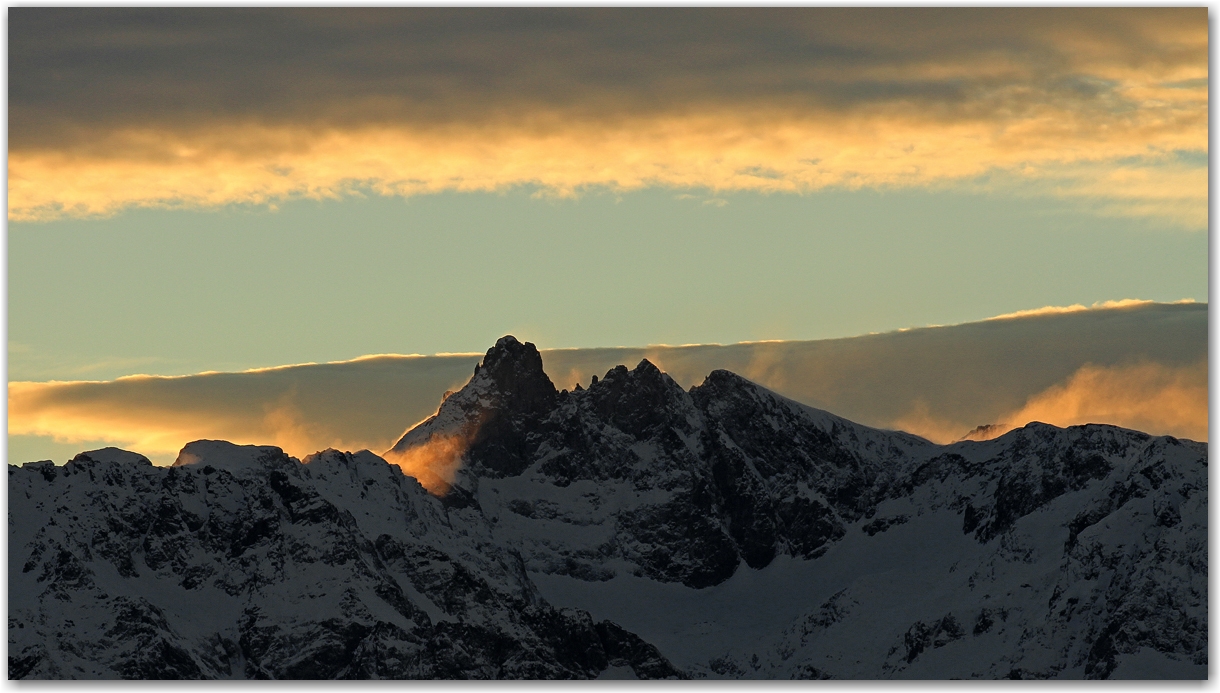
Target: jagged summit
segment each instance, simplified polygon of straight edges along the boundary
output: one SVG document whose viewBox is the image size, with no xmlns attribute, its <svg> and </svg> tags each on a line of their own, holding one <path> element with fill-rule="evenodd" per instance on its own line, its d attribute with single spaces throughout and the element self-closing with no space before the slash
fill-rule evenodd
<svg viewBox="0 0 1220 693">
<path fill-rule="evenodd" d="M 608 370 L 601 379 L 594 378 L 587 391 L 587 396 L 599 400 L 610 398 L 617 402 L 624 397 L 633 400 L 648 399 L 653 406 L 669 406 L 675 397 L 680 398 L 684 391 L 678 383 L 647 359 L 642 359 L 635 368 L 630 370 L 625 365 L 619 365 Z M 637 401 L 636 406 L 644 406 L 645 402 Z"/>
<path fill-rule="evenodd" d="M 475 375 L 488 380 L 502 393 L 515 399 L 524 398 L 528 400 L 544 397 L 555 392 L 554 386 L 544 371 L 541 355 L 534 344 L 529 342 L 522 343 L 511 335 L 506 335 L 498 340 L 486 353 L 482 361 L 475 367 Z"/>
<path fill-rule="evenodd" d="M 498 403 L 520 409 L 535 409 L 550 403 L 558 392 L 545 372 L 541 355 L 534 344 L 529 342 L 522 343 L 510 334 L 499 339 L 487 352 L 482 361 L 476 368 L 471 383 L 476 389 L 485 381 L 502 400 Z"/>
<path fill-rule="evenodd" d="M 981 424 L 965 434 L 959 441 L 965 441 L 969 440 L 978 441 L 991 439 L 1009 430 L 1010 426 L 999 423 L 994 424 Z"/>
<path fill-rule="evenodd" d="M 849 445 L 863 444 L 908 450 L 932 444 L 914 435 L 879 431 L 788 400 L 731 371 L 720 369 L 710 372 L 703 382 L 687 391 L 646 357 L 632 369 L 617 364 L 599 379 L 595 374 L 589 387 L 559 393 L 544 370 L 542 358 L 535 345 L 506 334 L 489 349 L 469 381 L 456 392 L 446 393 L 436 414 L 407 431 L 386 455 L 390 457 L 412 453 L 431 467 L 440 466 L 447 470 L 435 477 L 411 463 L 403 467 L 430 488 L 470 487 L 472 482 L 455 481 L 461 468 L 476 476 L 514 476 L 523 473 L 543 448 L 578 450 L 583 469 L 567 468 L 560 477 L 572 479 L 605 473 L 591 471 L 601 467 L 596 441 L 605 425 L 639 439 L 655 438 L 668 454 L 703 455 L 710 444 L 700 437 L 712 434 L 712 421 L 724 421 L 720 426 L 740 431 L 747 422 L 753 422 L 752 437 L 773 433 L 778 420 L 812 414 L 816 426 L 802 437 L 820 436 L 828 446 L 832 435 Z M 563 441 L 547 442 L 548 436 L 563 435 Z"/>
<path fill-rule="evenodd" d="M 559 394 L 544 370 L 541 355 L 533 343 L 521 342 L 511 335 L 506 335 L 487 351 L 468 382 L 456 391 L 445 393 L 437 414 L 409 430 L 389 452 L 401 452 L 413 446 L 420 444 L 437 435 L 472 437 L 476 431 L 504 410 L 530 411 L 548 407 Z"/>
<path fill-rule="evenodd" d="M 465 386 L 444 398 L 436 414 L 407 431 L 385 455 L 401 460 L 405 471 L 417 477 L 429 488 L 451 490 L 461 461 L 485 474 L 517 474 L 527 466 L 525 458 L 528 446 L 524 438 L 554 407 L 559 394 L 544 370 L 541 356 L 533 342 L 521 342 L 511 335 L 505 335 L 488 351 Z"/>
<path fill-rule="evenodd" d="M 634 371 L 638 373 L 659 374 L 663 372 L 649 360 L 647 358 L 643 358 L 637 365 Z"/>
<path fill-rule="evenodd" d="M 491 348 L 469 381 L 383 456 L 325 450 L 298 462 L 274 447 L 201 440 L 186 445 L 175 468 L 154 467 L 140 456 L 113 449 L 83 453 L 63 469 L 46 462 L 10 468 L 10 678 L 101 677 L 406 678 L 680 676 L 743 678 L 1076 678 L 1205 677 L 1207 661 L 1207 445 L 1101 425 L 1061 428 L 1034 423 L 991 440 L 941 446 L 905 433 L 869 428 L 782 397 L 738 375 L 720 369 L 687 391 L 648 360 L 613 368 L 585 389 L 556 393 L 535 347 L 507 335 Z"/>
</svg>

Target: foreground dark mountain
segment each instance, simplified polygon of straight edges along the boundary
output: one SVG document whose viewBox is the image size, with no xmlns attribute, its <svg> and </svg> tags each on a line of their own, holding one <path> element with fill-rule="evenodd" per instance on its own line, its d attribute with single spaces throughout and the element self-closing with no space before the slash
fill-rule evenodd
<svg viewBox="0 0 1220 693">
<path fill-rule="evenodd" d="M 533 346 L 506 337 L 490 350 L 472 380 L 385 455 L 398 461 L 432 449 L 464 451 L 462 468 L 450 477 L 441 462 L 421 478 L 448 491 L 438 498 L 374 454 L 327 451 L 298 462 L 277 450 L 203 441 L 186 446 L 176 468 L 155 468 L 137 455 L 111 449 L 83 454 L 64 467 L 40 463 L 10 468 L 10 675 L 14 677 L 733 677 L 1206 677 L 1207 446 L 1105 426 L 1056 428 L 1035 423 L 991 441 L 939 446 L 907 434 L 871 429 L 786 400 L 724 370 L 687 392 L 645 360 L 632 371 L 620 366 L 586 389 L 555 391 Z"/>
</svg>

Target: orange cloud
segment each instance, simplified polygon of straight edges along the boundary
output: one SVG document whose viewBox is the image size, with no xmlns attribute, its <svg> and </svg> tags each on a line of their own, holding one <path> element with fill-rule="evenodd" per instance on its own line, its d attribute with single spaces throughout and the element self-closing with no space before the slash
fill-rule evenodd
<svg viewBox="0 0 1220 693">
<path fill-rule="evenodd" d="M 1160 304 L 1127 300 L 1077 307 L 1040 309 L 1006 319 L 831 340 L 626 348 L 542 350 L 544 366 L 558 387 L 569 387 L 620 364 L 632 366 L 647 356 L 684 387 L 701 382 L 712 369 L 735 371 L 782 395 L 868 425 L 904 429 L 939 442 L 955 441 L 980 424 L 1021 425 L 1034 419 L 1058 425 L 1099 422 L 1194 438 L 1207 436 L 1207 304 Z M 469 379 L 478 355 L 416 357 L 378 356 L 343 362 L 174 377 L 137 376 L 106 382 L 9 382 L 9 436 L 49 436 L 64 444 L 101 441 L 140 452 L 159 463 L 171 463 L 180 447 L 191 440 L 221 438 L 244 444 L 276 444 L 298 457 L 326 448 L 386 450 L 402 436 L 405 426 L 434 414 L 444 391 L 457 389 Z M 51 453 L 25 452 L 42 460 Z"/>
<path fill-rule="evenodd" d="M 987 440 L 1035 421 L 1063 427 L 1092 423 L 1108 424 L 1159 435 L 1169 435 L 1200 441 L 1208 440 L 1208 388 L 1206 359 L 1191 365 L 1173 366 L 1151 362 L 1105 367 L 1089 364 L 1082 366 L 1065 381 L 1032 395 L 1021 409 L 1001 415 L 991 422 L 974 424 L 934 413 L 926 400 L 917 400 L 906 414 L 892 421 L 887 427 L 914 433 L 937 443 L 946 444 L 962 440 Z"/>
<path fill-rule="evenodd" d="M 890 423 L 886 428 L 912 433 L 938 444 L 949 444 L 964 439 L 971 430 L 967 424 L 934 414 L 928 402 L 923 399 L 917 399 L 906 414 Z"/>
<path fill-rule="evenodd" d="M 468 378 L 479 355 L 450 355 L 426 357 L 378 356 L 325 364 L 305 364 L 252 370 L 239 373 L 208 373 L 189 376 L 131 376 L 105 382 L 10 382 L 8 390 L 9 435 L 49 436 L 59 443 L 102 441 L 137 450 L 158 463 L 170 463 L 183 445 L 191 440 L 220 438 L 240 444 L 275 444 L 297 458 L 330 447 L 346 450 L 385 450 L 401 435 L 404 425 L 433 413 L 441 392 L 461 386 Z"/>
<path fill-rule="evenodd" d="M 323 129 L 294 125 L 212 123 L 203 129 L 183 131 L 154 127 L 98 133 L 98 141 L 86 151 L 23 149 L 9 152 L 9 219 L 19 221 L 111 214 L 129 207 L 212 207 L 230 204 L 271 204 L 292 198 L 333 198 L 364 193 L 404 196 L 445 191 L 494 191 L 522 185 L 537 186 L 544 195 L 570 196 L 592 186 L 627 191 L 653 186 L 709 190 L 805 193 L 830 187 L 933 186 L 959 183 L 999 170 L 1020 181 L 1050 180 L 1063 196 L 1122 200 L 1131 210 L 1162 214 L 1187 207 L 1191 224 L 1206 215 L 1206 167 L 1181 170 L 1158 162 L 1176 151 L 1206 148 L 1206 104 L 1183 113 L 1162 113 L 1167 106 L 1140 108 L 1119 118 L 1097 113 L 1084 120 L 1063 107 L 1047 107 L 1034 114 L 943 119 L 888 105 L 857 108 L 850 114 L 731 109 L 625 118 L 616 122 L 580 121 L 561 113 L 534 114 L 526 121 L 422 128 L 410 124 Z M 1111 161 L 1134 158 L 1151 162 L 1120 181 Z"/>
<path fill-rule="evenodd" d="M 1202 360 L 1190 366 L 1175 367 L 1149 362 L 1107 368 L 1088 364 L 1079 369 L 1067 382 L 1050 388 L 1030 398 L 1023 408 L 1005 417 L 1007 423 L 1015 428 L 1036 420 L 1061 427 L 1089 423 L 1106 423 L 1159 435 L 1170 435 L 1201 441 L 1208 440 L 1208 403 L 1207 360 Z"/>
<path fill-rule="evenodd" d="M 163 407 L 156 402 L 142 402 L 138 398 L 126 399 L 117 407 L 112 391 L 93 398 L 86 391 L 108 383 L 41 383 L 16 382 L 8 384 L 9 435 L 50 435 L 56 442 L 105 441 L 134 449 L 158 462 L 171 461 L 184 444 L 193 440 L 221 438 L 239 444 L 277 445 L 292 455 L 299 457 L 330 447 L 349 450 L 376 449 L 389 444 L 386 440 L 363 440 L 339 433 L 329 422 L 308 419 L 288 395 L 268 402 L 232 401 L 228 405 Z"/>
<path fill-rule="evenodd" d="M 962 186 L 1006 193 L 1064 196 L 1102 214 L 1140 215 L 1196 229 L 1206 227 L 1208 119 L 1206 8 L 903 8 L 483 10 L 158 10 L 124 11 L 17 8 L 10 32 L 9 220 L 22 221 L 111 214 L 130 207 L 210 207 L 368 194 L 396 196 L 534 186 L 544 195 L 572 196 L 591 186 L 626 191 L 655 186 L 701 191 L 708 204 L 721 204 L 726 191 L 804 193 L 829 188 Z"/>
</svg>

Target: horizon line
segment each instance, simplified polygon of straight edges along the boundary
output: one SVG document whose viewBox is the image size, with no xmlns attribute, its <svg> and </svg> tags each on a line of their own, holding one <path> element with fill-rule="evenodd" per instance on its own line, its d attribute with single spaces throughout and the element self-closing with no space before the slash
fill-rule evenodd
<svg viewBox="0 0 1220 693">
<path fill-rule="evenodd" d="M 580 347 L 547 347 L 538 349 L 540 353 L 609 350 L 681 349 L 701 347 L 725 347 L 765 344 L 789 344 L 846 340 L 992 322 L 1030 319 L 1074 314 L 1084 312 L 1117 311 L 1156 306 L 1208 306 L 1208 301 L 1198 301 L 1193 298 L 1184 298 L 1174 301 L 1160 301 L 1140 299 L 1126 299 L 1098 301 L 1088 306 L 1079 303 L 1066 306 L 1047 305 L 1040 308 L 1021 310 L 980 319 L 948 324 L 931 324 L 844 336 L 813 339 L 778 339 L 746 340 L 724 344 L 716 342 L 677 344 L 654 343 L 641 346 L 627 345 Z M 472 352 L 438 352 L 431 354 L 412 353 L 408 354 L 384 353 L 365 354 L 348 359 L 319 362 L 312 361 L 228 371 L 207 370 L 189 374 L 165 375 L 137 373 L 106 380 L 81 380 L 9 381 L 9 385 L 24 384 L 64 385 L 75 384 L 104 383 L 132 380 L 175 380 L 202 376 L 254 374 L 314 366 L 343 365 L 372 360 L 385 359 L 473 358 L 485 356 L 485 351 Z"/>
</svg>

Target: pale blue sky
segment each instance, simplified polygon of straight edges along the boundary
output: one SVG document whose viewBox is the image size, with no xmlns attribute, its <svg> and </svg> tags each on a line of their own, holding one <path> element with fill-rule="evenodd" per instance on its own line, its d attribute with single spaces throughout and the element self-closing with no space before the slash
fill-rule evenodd
<svg viewBox="0 0 1220 693">
<path fill-rule="evenodd" d="M 9 379 L 106 379 L 132 373 L 176 374 L 345 359 L 369 353 L 480 352 L 509 331 L 546 348 L 840 337 L 932 324 L 960 323 L 1023 309 L 1129 298 L 1205 300 L 1207 292 L 1207 8 L 559 8 L 429 9 L 25 8 L 9 14 Z"/>
<path fill-rule="evenodd" d="M 723 206 L 663 189 L 617 195 L 592 191 L 576 199 L 539 199 L 522 189 L 504 194 L 475 193 L 283 204 L 278 211 L 244 207 L 213 211 L 129 211 L 110 218 L 9 224 L 9 379 L 107 379 L 130 373 L 179 374 L 353 358 L 362 354 L 484 351 L 497 337 L 509 332 L 548 348 L 839 337 L 924 325 L 966 322 L 1021 309 L 1128 298 L 1166 301 L 1207 298 L 1207 234 L 1153 225 L 1149 220 L 1097 216 L 1053 199 L 921 191 L 826 191 L 807 195 L 740 193 L 719 196 Z"/>
<path fill-rule="evenodd" d="M 81 8 L 14 7 L 8 13 L 8 373 L 10 381 L 109 380 L 136 373 L 174 375 L 343 360 L 376 353 L 482 352 L 507 332 L 546 348 L 822 339 L 970 321 L 1022 310 L 1128 299 L 1206 301 L 1208 292 L 1208 8 Z M 149 431 L 138 406 L 48 410 L 37 396 L 59 386 L 31 385 L 17 405 L 10 385 L 10 424 L 27 436 L 24 455 L 58 455 L 98 434 L 128 445 L 114 427 Z M 161 441 L 213 430 L 155 417 Z"/>
</svg>

